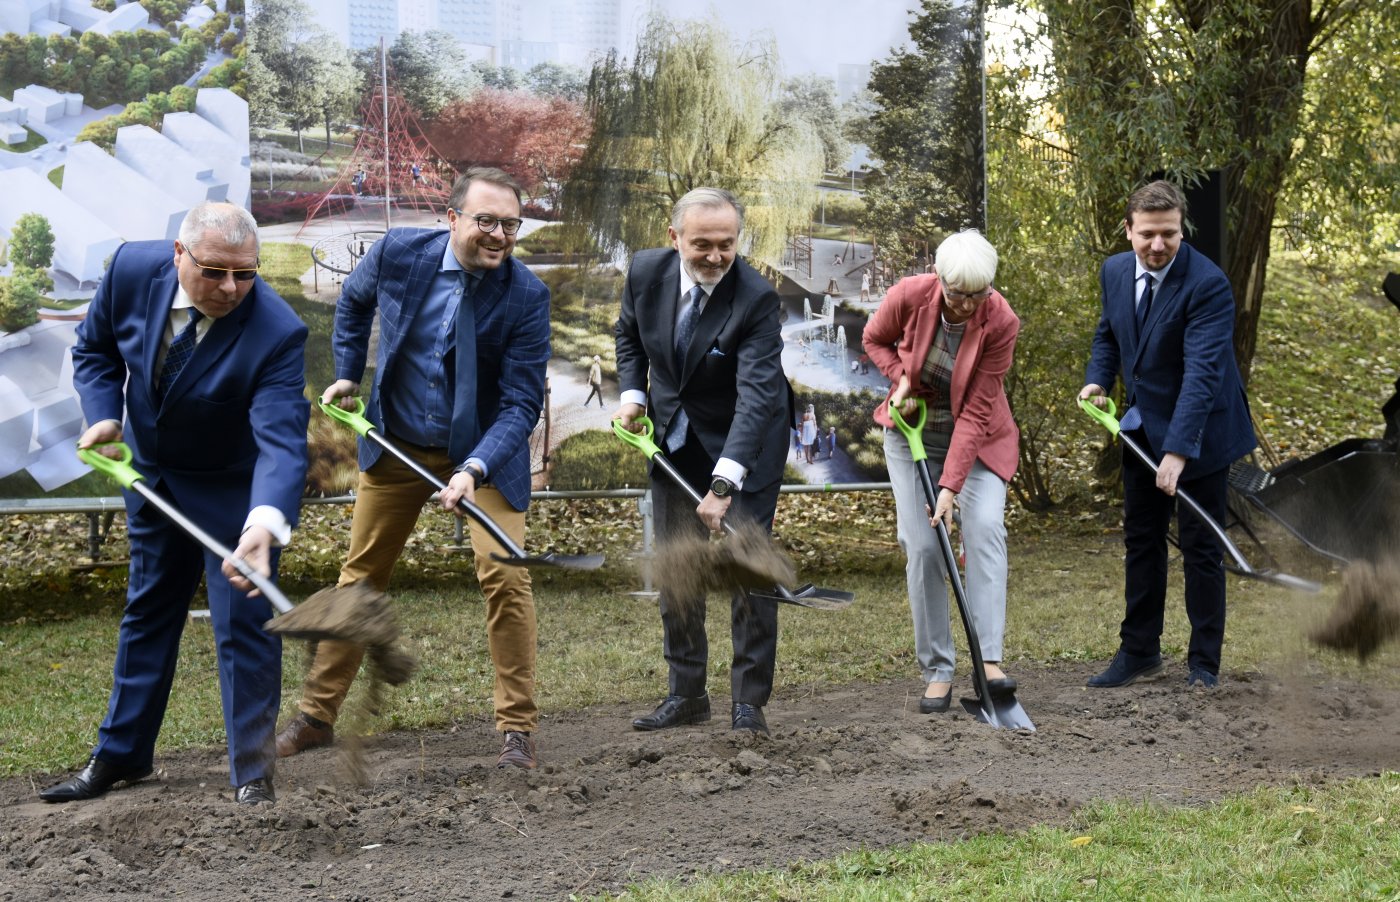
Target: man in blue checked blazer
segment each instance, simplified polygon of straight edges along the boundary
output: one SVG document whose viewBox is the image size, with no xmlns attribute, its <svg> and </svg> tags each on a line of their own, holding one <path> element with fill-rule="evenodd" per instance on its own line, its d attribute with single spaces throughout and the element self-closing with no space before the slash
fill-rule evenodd
<svg viewBox="0 0 1400 902">
<path fill-rule="evenodd" d="M 384 434 L 448 483 L 440 502 L 451 511 L 462 497 L 482 508 L 521 547 L 525 542 L 525 514 L 530 492 L 529 436 L 539 418 L 550 349 L 549 290 L 511 254 L 521 222 L 521 187 L 499 169 L 472 168 L 459 177 L 449 199 L 448 230 L 393 229 L 375 244 L 346 281 L 336 311 L 333 340 L 337 380 L 323 392 L 322 399 L 351 407 L 365 374 L 371 330 L 377 313 L 379 324 L 378 353 L 365 414 Z M 506 735 L 497 765 L 534 768 L 536 619 L 528 570 L 495 562 L 489 553 L 500 550 L 478 523 L 469 522 L 477 572 L 486 602 L 488 642 L 496 673 L 494 693 L 496 727 Z M 433 487 L 378 445 L 359 440 L 360 475 L 348 557 L 338 578 L 341 586 L 363 580 L 382 591 Z M 361 662 L 364 648 L 346 643 L 322 641 L 308 673 L 298 715 L 278 734 L 277 749 L 282 757 L 331 743 L 337 714 Z"/>
<path fill-rule="evenodd" d="M 266 576 L 276 570 L 278 547 L 289 542 L 305 485 L 308 406 L 304 396 L 304 349 L 308 330 L 282 298 L 258 277 L 259 245 L 256 223 L 247 211 L 227 203 L 202 203 L 187 214 L 176 241 L 133 241 L 118 248 L 88 309 L 73 350 L 74 381 L 89 427 L 78 441 L 82 449 L 122 440 L 131 447 L 134 467 L 152 490 L 170 501 L 195 524 Z M 239 804 L 273 803 L 274 734 L 280 697 L 281 641 L 262 628 L 273 612 L 265 598 L 247 596 L 251 584 L 135 492 L 125 493 L 131 562 L 108 711 L 86 768 L 40 795 L 47 802 L 90 799 L 119 782 L 138 780 L 152 772 L 154 748 L 171 689 L 183 626 L 202 575 L 215 638 L 232 784 Z"/>
<path fill-rule="evenodd" d="M 1181 240 L 1186 201 L 1175 185 L 1157 180 L 1135 191 L 1128 201 L 1125 229 L 1133 250 L 1110 257 L 1101 270 L 1102 312 L 1081 397 L 1098 403 L 1121 374 L 1127 396 L 1120 426 L 1160 463 L 1155 472 L 1129 453 L 1123 459 L 1126 612 L 1120 628 L 1120 647 L 1109 668 L 1087 681 L 1091 688 L 1115 688 L 1162 675 L 1164 668 L 1160 653 L 1168 568 L 1167 535 L 1178 485 L 1220 523 L 1226 519 L 1228 466 L 1256 447 L 1247 401 L 1233 353 L 1234 301 L 1229 281 L 1215 264 Z M 1226 582 L 1219 545 L 1212 531 L 1188 510 L 1178 511 L 1178 531 L 1185 575 L 1185 605 L 1191 626 L 1186 685 L 1208 688 L 1217 686 L 1225 623 Z"/>
</svg>

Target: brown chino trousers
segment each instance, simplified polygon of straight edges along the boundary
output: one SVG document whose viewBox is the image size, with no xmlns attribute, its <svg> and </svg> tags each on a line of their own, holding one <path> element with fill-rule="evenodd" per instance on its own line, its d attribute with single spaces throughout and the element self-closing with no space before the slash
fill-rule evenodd
<svg viewBox="0 0 1400 902">
<path fill-rule="evenodd" d="M 538 709 L 533 698 L 538 627 L 528 569 L 502 564 L 488 556 L 501 548 L 475 520 L 468 519 L 477 574 L 485 600 L 488 647 L 495 668 L 494 701 L 497 730 L 534 732 L 538 724 Z M 341 587 L 364 579 L 381 591 L 386 590 L 394 567 L 433 488 L 418 475 L 387 452 L 367 471 L 361 472 L 352 520 L 350 552 L 337 581 Z M 364 646 L 330 640 L 319 642 L 306 679 L 299 707 L 304 714 L 333 724 L 364 656 Z M 512 508 L 494 487 L 477 488 L 474 502 L 522 548 L 525 543 L 525 513 Z M 427 449 L 400 441 L 396 444 L 445 481 L 452 475 L 454 465 L 443 449 Z"/>
</svg>

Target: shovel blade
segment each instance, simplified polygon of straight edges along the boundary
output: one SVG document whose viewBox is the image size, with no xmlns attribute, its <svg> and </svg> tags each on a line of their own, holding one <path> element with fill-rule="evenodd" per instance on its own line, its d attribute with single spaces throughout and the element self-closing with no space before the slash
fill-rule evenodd
<svg viewBox="0 0 1400 902">
<path fill-rule="evenodd" d="M 998 698 L 994 697 L 988 702 L 976 697 L 965 697 L 960 700 L 965 710 L 980 721 L 999 729 L 1022 729 L 1032 732 L 1036 729 L 1034 724 L 1014 696 Z"/>
<path fill-rule="evenodd" d="M 603 554 L 565 555 L 551 552 L 538 556 L 519 556 L 503 555 L 496 552 L 490 552 L 491 558 L 500 563 L 512 566 L 528 566 L 539 565 L 580 570 L 595 570 L 603 565 L 605 559 Z"/>
<path fill-rule="evenodd" d="M 851 606 L 855 599 L 854 593 L 836 589 L 817 587 L 810 584 L 805 585 L 785 592 L 775 587 L 770 590 L 751 590 L 750 594 L 755 597 L 782 603 L 822 610 L 843 610 Z"/>
</svg>

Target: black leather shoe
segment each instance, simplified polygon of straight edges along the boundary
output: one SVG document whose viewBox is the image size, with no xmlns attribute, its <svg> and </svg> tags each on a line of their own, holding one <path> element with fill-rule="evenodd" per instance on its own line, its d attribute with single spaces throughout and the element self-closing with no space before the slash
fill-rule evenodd
<svg viewBox="0 0 1400 902">
<path fill-rule="evenodd" d="M 993 697 L 998 698 L 1004 698 L 1014 696 L 1018 686 L 1017 682 L 1014 678 L 1008 677 L 1000 678 L 988 678 L 987 681 L 989 694 Z"/>
<path fill-rule="evenodd" d="M 1165 669 L 1160 655 L 1144 657 L 1129 654 L 1120 649 L 1107 669 L 1089 679 L 1086 684 L 1092 688 L 1114 688 L 1126 686 L 1139 680 L 1151 679 L 1161 675 Z"/>
<path fill-rule="evenodd" d="M 952 692 L 952 688 L 950 684 L 948 691 L 941 696 L 937 697 L 924 696 L 920 698 L 919 705 L 919 711 L 923 714 L 928 714 L 943 713 L 949 710 Z"/>
<path fill-rule="evenodd" d="M 40 792 L 40 798 L 46 802 L 65 802 L 86 800 L 103 795 L 117 783 L 137 781 L 152 774 L 152 768 L 126 768 L 106 762 L 93 756 L 79 773 L 65 781 Z"/>
<path fill-rule="evenodd" d="M 707 694 L 696 698 L 673 695 L 668 697 L 657 707 L 653 713 L 633 720 L 632 724 L 635 730 L 650 731 L 709 721 L 711 714 L 709 698 Z"/>
<path fill-rule="evenodd" d="M 761 706 L 752 705 L 743 703 L 735 703 L 732 707 L 732 729 L 736 731 L 748 731 L 771 735 Z"/>
<path fill-rule="evenodd" d="M 235 795 L 236 801 L 242 805 L 275 804 L 275 794 L 270 778 L 263 777 L 251 780 L 237 788 Z"/>
</svg>

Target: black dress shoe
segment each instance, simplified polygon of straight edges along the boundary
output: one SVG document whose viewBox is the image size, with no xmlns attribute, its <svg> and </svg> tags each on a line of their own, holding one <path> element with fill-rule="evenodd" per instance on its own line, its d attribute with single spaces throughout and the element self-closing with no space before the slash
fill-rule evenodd
<svg viewBox="0 0 1400 902">
<path fill-rule="evenodd" d="M 271 780 L 266 777 L 253 779 L 238 787 L 235 794 L 236 801 L 242 805 L 271 804 L 275 803 L 275 795 Z"/>
<path fill-rule="evenodd" d="M 732 707 L 732 729 L 736 731 L 747 731 L 771 735 L 761 706 L 752 705 L 743 703 L 735 703 Z"/>
<path fill-rule="evenodd" d="M 926 714 L 943 713 L 949 710 L 952 692 L 952 688 L 950 684 L 948 691 L 941 696 L 937 697 L 924 696 L 920 698 L 919 705 L 920 713 Z"/>
<path fill-rule="evenodd" d="M 1139 680 L 1155 678 L 1163 673 L 1165 668 L 1160 655 L 1140 656 L 1130 654 L 1120 649 L 1107 669 L 1087 680 L 1087 685 L 1092 688 L 1114 688 L 1126 686 Z"/>
<path fill-rule="evenodd" d="M 137 781 L 151 774 L 153 769 L 149 766 L 142 768 L 128 768 L 106 762 L 93 756 L 79 773 L 65 781 L 40 792 L 40 798 L 47 802 L 65 802 L 85 800 L 101 796 L 117 783 Z"/>
<path fill-rule="evenodd" d="M 1015 695 L 1017 688 L 1017 682 L 1014 678 L 1008 677 L 1002 677 L 1000 678 L 988 678 L 987 681 L 989 694 L 995 698 L 1007 698 Z"/>
<path fill-rule="evenodd" d="M 707 694 L 699 697 L 669 696 L 658 706 L 652 714 L 634 719 L 632 723 L 634 729 L 641 731 L 650 731 L 709 721 L 711 713 L 709 698 Z"/>
</svg>

